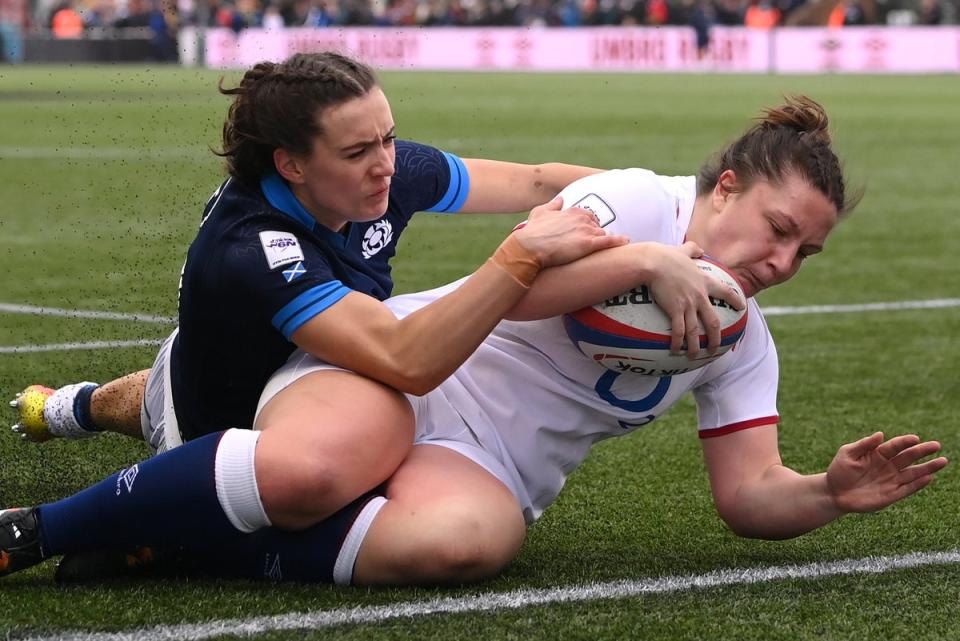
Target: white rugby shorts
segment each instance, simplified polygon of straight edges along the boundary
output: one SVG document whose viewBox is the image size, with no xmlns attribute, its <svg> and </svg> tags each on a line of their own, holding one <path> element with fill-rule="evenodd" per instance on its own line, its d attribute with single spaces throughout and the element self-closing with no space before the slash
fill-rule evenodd
<svg viewBox="0 0 960 641">
<path fill-rule="evenodd" d="M 141 427 L 144 439 L 153 453 L 161 453 L 183 444 L 173 403 L 170 376 L 170 355 L 172 344 L 178 332 L 177 327 L 162 344 L 148 376 L 141 411 Z"/>
<path fill-rule="evenodd" d="M 518 472 L 511 473 L 501 460 L 482 444 L 475 431 L 470 428 L 439 388 L 438 388 L 423 396 L 405 394 L 414 411 L 416 422 L 414 445 L 437 445 L 454 451 L 479 465 L 505 485 L 524 509 L 529 501 L 522 498 L 527 494 L 518 490 L 521 486 Z M 320 360 L 298 349 L 268 381 L 258 403 L 257 416 L 269 401 L 284 389 L 305 375 L 315 372 L 328 370 L 351 371 Z M 483 426 L 483 428 L 492 430 L 494 426 Z"/>
</svg>

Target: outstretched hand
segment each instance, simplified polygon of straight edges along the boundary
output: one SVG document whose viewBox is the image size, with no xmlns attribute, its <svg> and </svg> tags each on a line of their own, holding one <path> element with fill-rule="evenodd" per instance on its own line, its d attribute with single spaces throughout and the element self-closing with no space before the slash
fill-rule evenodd
<svg viewBox="0 0 960 641">
<path fill-rule="evenodd" d="M 917 435 L 904 435 L 885 440 L 882 432 L 877 432 L 858 441 L 841 446 L 826 472 L 827 485 L 838 508 L 845 512 L 869 512 L 881 509 L 920 490 L 931 482 L 934 474 L 944 468 L 949 461 L 942 456 L 920 463 L 921 459 L 936 453 L 940 450 L 940 444 L 935 441 L 922 442 Z"/>
</svg>

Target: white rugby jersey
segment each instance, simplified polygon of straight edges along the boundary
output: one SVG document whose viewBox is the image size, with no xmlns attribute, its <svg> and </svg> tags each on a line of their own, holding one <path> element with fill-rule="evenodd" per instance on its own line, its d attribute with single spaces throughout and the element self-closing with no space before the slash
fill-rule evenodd
<svg viewBox="0 0 960 641">
<path fill-rule="evenodd" d="M 567 336 L 560 318 L 528 322 L 502 321 L 464 365 L 431 394 L 443 393 L 483 447 L 501 461 L 513 475 L 526 520 L 531 523 L 555 500 L 569 474 L 583 461 L 593 443 L 649 425 L 690 390 L 697 401 L 700 437 L 718 436 L 741 429 L 777 423 L 776 404 L 778 365 L 774 343 L 757 304 L 750 298 L 747 328 L 738 346 L 702 369 L 666 378 L 614 373 L 584 356 Z M 663 177 L 639 168 L 606 172 L 579 180 L 561 193 L 566 207 L 581 201 L 596 213 L 609 232 L 628 236 L 633 242 L 650 241 L 681 246 L 692 214 L 696 191 L 694 177 Z M 458 282 L 443 288 L 389 299 L 387 303 L 400 318 L 458 286 Z"/>
</svg>

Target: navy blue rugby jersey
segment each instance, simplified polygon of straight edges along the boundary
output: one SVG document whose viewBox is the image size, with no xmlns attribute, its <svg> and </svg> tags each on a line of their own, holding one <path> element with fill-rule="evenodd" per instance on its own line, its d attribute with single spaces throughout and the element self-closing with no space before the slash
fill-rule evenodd
<svg viewBox="0 0 960 641">
<path fill-rule="evenodd" d="M 345 236 L 316 223 L 276 173 L 266 177 L 255 187 L 231 178 L 224 182 L 207 204 L 198 234 L 189 248 L 181 279 L 179 310 L 179 333 L 172 347 L 170 373 L 175 411 L 184 440 L 231 427 L 251 428 L 260 392 L 268 379 L 296 348 L 289 338 L 301 326 L 354 290 L 384 300 L 393 292 L 389 260 L 395 255 L 398 238 L 416 211 L 457 212 L 469 192 L 469 177 L 459 157 L 413 142 L 397 141 L 395 171 L 391 183 L 387 213 L 375 221 L 351 224 Z"/>
</svg>

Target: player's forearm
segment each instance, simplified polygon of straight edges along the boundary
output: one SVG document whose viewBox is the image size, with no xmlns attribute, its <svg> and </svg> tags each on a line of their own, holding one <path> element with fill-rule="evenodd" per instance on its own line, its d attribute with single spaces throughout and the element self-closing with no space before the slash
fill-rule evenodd
<svg viewBox="0 0 960 641">
<path fill-rule="evenodd" d="M 435 388 L 454 372 L 479 346 L 505 314 L 525 294 L 526 288 L 505 270 L 490 260 L 483 265 L 457 289 L 404 318 L 390 328 L 390 336 L 383 336 L 380 344 L 387 346 L 385 355 L 387 368 L 379 370 L 378 379 L 404 392 L 422 395 Z"/>
<path fill-rule="evenodd" d="M 546 269 L 540 272 L 531 288 L 505 316 L 510 320 L 534 320 L 548 318 L 589 306 L 618 295 L 643 283 L 649 283 L 653 274 L 650 265 L 650 243 L 634 243 L 594 253 L 571 263 Z"/>
<path fill-rule="evenodd" d="M 540 203 L 551 199 L 569 185 L 578 179 L 604 171 L 600 169 L 583 166 L 560 163 L 547 163 L 534 166 L 535 176 L 533 187 L 536 191 L 531 195 L 536 199 L 541 199 Z M 574 203 L 564 203 L 564 207 L 570 207 Z"/>
<path fill-rule="evenodd" d="M 761 477 L 751 482 L 745 482 L 727 506 L 717 503 L 720 514 L 729 527 L 740 536 L 765 539 L 785 539 L 795 537 L 825 525 L 840 517 L 844 512 L 838 508 L 827 486 L 826 474 L 802 475 L 782 465 L 774 465 Z"/>
<path fill-rule="evenodd" d="M 547 163 L 535 165 L 478 159 L 464 159 L 470 178 L 470 191 L 461 211 L 468 213 L 507 213 L 524 212 L 551 200 L 563 189 L 575 180 L 602 171 L 598 169 L 561 163 Z"/>
</svg>

